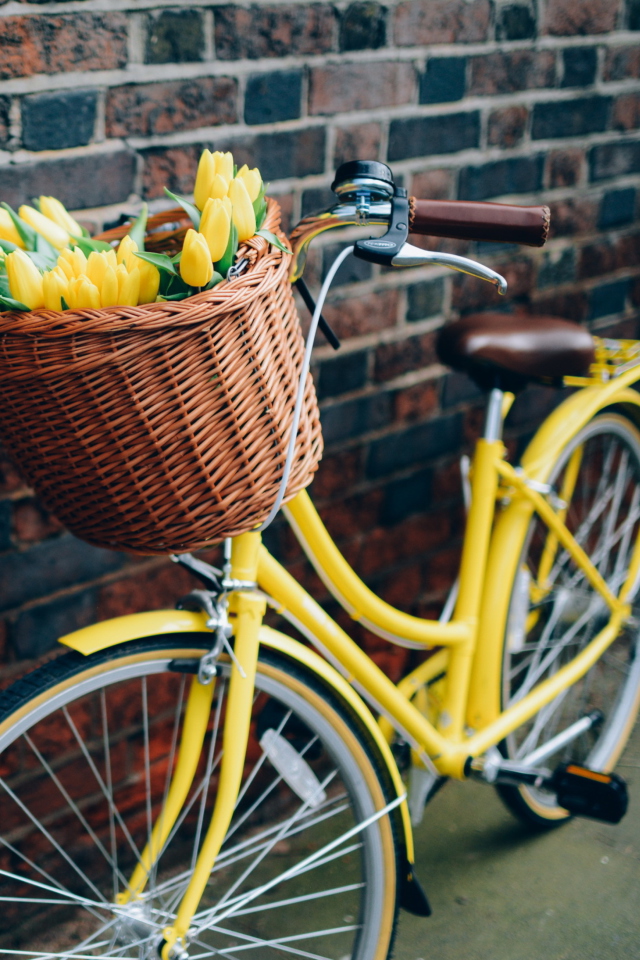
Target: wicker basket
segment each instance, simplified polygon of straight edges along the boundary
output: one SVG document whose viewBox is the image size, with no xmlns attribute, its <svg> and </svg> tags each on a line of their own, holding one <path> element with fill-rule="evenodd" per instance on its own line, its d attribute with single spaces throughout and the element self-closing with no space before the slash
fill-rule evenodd
<svg viewBox="0 0 640 960">
<path fill-rule="evenodd" d="M 288 257 L 257 236 L 242 245 L 239 253 L 250 261 L 242 276 L 183 301 L 65 312 L 0 313 L 0 434 L 7 449 L 45 505 L 76 535 L 93 544 L 140 554 L 163 554 L 193 550 L 251 529 L 265 518 L 276 498 L 286 454 L 304 346 L 288 278 Z M 309 376 L 298 436 L 296 455 L 287 490 L 287 499 L 309 483 L 321 456 L 322 442 L 314 386 Z M 180 210 L 150 218 L 148 249 L 172 250 L 187 228 L 152 233 L 161 224 L 185 218 Z M 265 227 L 278 233 L 279 207 L 270 199 Z M 105 235 L 113 239 L 125 232 L 124 227 Z"/>
</svg>

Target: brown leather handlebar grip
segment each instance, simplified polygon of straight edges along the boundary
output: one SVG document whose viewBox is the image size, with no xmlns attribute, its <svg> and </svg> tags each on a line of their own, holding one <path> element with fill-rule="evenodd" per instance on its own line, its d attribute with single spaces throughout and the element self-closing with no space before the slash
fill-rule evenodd
<svg viewBox="0 0 640 960">
<path fill-rule="evenodd" d="M 496 242 L 514 243 L 537 247 L 543 246 L 548 237 L 550 221 L 550 209 L 546 206 L 521 206 L 506 204 L 464 201 L 409 199 L 410 213 L 409 228 L 412 233 L 441 237 Z"/>
</svg>

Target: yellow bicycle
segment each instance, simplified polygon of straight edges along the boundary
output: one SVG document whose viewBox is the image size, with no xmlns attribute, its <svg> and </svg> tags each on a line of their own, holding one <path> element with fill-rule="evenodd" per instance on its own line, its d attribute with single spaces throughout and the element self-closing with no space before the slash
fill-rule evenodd
<svg viewBox="0 0 640 960">
<path fill-rule="evenodd" d="M 439 622 L 421 619 L 395 609 L 372 593 L 339 553 L 305 491 L 284 506 L 286 517 L 321 579 L 352 618 L 391 642 L 433 653 L 396 686 L 266 550 L 257 530 L 226 542 L 222 571 L 186 554 L 176 558 L 202 582 L 176 609 L 140 613 L 97 624 L 60 639 L 70 651 L 23 678 L 0 695 L 0 954 L 33 958 L 139 958 L 282 957 L 382 960 L 390 954 L 398 907 L 428 916 L 429 904 L 415 876 L 412 825 L 445 778 L 476 777 L 496 786 L 513 811 L 538 827 L 558 825 L 576 812 L 616 822 L 626 810 L 624 783 L 612 771 L 631 731 L 640 701 L 640 630 L 634 607 L 640 581 L 640 392 L 640 343 L 594 340 L 583 330 L 564 321 L 486 314 L 445 327 L 438 346 L 443 360 L 469 372 L 488 389 L 486 424 L 470 468 L 468 516 L 459 579 Z M 397 266 L 433 261 L 504 285 L 503 279 L 478 263 L 409 246 L 406 231 L 540 242 L 539 211 L 488 204 L 409 204 L 380 164 L 354 164 L 337 175 L 338 205 L 303 222 L 294 233 L 293 280 L 300 276 L 308 243 L 317 234 L 337 226 L 378 223 L 388 228 L 385 236 L 361 241 L 360 254 Z M 538 430 L 516 468 L 506 461 L 501 429 L 519 383 L 539 378 L 575 388 Z M 268 606 L 284 617 L 307 644 L 263 624 Z"/>
</svg>

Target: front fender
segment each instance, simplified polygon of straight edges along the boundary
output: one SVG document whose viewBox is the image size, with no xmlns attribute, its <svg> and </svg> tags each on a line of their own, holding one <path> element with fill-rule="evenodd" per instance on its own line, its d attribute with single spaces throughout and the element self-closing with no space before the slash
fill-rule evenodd
<svg viewBox="0 0 640 960">
<path fill-rule="evenodd" d="M 206 626 L 207 614 L 182 610 L 160 610 L 129 615 L 98 623 L 61 637 L 60 643 L 84 655 L 88 655 L 136 639 L 166 634 L 211 632 Z M 390 748 L 370 710 L 355 690 L 330 664 L 309 647 L 263 624 L 260 630 L 261 644 L 304 666 L 332 690 L 360 721 L 375 744 L 397 796 L 406 795 L 406 790 Z M 401 905 L 412 912 L 428 916 L 429 908 L 413 870 L 414 847 L 411 823 L 406 799 L 399 807 L 406 859 L 400 889 Z"/>
</svg>

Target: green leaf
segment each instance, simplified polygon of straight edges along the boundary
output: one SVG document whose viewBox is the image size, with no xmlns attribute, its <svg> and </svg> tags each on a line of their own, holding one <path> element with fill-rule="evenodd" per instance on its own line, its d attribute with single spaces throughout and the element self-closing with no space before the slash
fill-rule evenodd
<svg viewBox="0 0 640 960">
<path fill-rule="evenodd" d="M 164 191 L 166 195 L 177 202 L 188 215 L 192 221 L 196 230 L 199 230 L 201 215 L 199 210 L 194 204 L 184 197 L 174 194 L 165 187 Z"/>
<path fill-rule="evenodd" d="M 155 266 L 159 270 L 174 276 L 178 276 L 171 258 L 166 255 L 153 253 L 139 252 L 134 255 L 147 263 L 148 262 Z"/>
<path fill-rule="evenodd" d="M 48 256 L 37 251 L 26 251 L 27 255 L 41 272 L 51 269 L 56 264 L 57 260 L 52 261 Z"/>
<path fill-rule="evenodd" d="M 139 251 L 144 251 L 145 247 L 144 243 L 145 239 L 148 214 L 148 207 L 146 203 L 143 203 L 141 211 L 138 217 L 133 224 L 128 233 L 131 238 L 136 244 Z"/>
<path fill-rule="evenodd" d="M 238 234 L 236 226 L 232 223 L 227 247 L 223 256 L 215 265 L 217 272 L 226 278 L 228 270 L 234 262 L 238 247 Z"/>
<path fill-rule="evenodd" d="M 288 254 L 292 252 L 280 241 L 278 237 L 268 230 L 257 230 L 256 234 L 266 239 L 274 246 L 278 249 Z"/>
<path fill-rule="evenodd" d="M 32 206 L 39 212 L 41 212 L 40 202 L 39 198 L 33 197 L 31 201 Z"/>
<path fill-rule="evenodd" d="M 223 276 L 219 272 L 214 271 L 212 278 L 206 286 L 201 289 L 205 290 L 209 290 L 211 289 L 224 280 Z"/>
<path fill-rule="evenodd" d="M 182 254 L 182 250 L 172 257 L 171 258 L 171 262 L 174 264 L 178 264 L 181 262 Z"/>
<path fill-rule="evenodd" d="M 64 297 L 65 296 L 61 296 L 61 306 L 63 311 L 67 310 L 71 309 L 70 308 Z"/>
<path fill-rule="evenodd" d="M 13 250 L 19 249 L 17 245 L 7 240 L 0 239 L 0 247 L 5 253 L 9 253 L 15 251 Z"/>
<path fill-rule="evenodd" d="M 32 227 L 23 220 L 18 215 L 6 202 L 2 202 L 0 205 L 9 213 L 19 235 L 27 250 L 32 250 L 36 249 L 36 241 L 38 234 Z"/>
<path fill-rule="evenodd" d="M 31 309 L 24 304 L 8 296 L 4 296 L 0 295 L 0 307 L 2 307 L 6 310 L 17 311 L 28 311 Z"/>
<path fill-rule="evenodd" d="M 59 252 L 47 239 L 37 233 L 36 240 L 35 251 L 53 268 L 57 263 Z"/>
<path fill-rule="evenodd" d="M 82 237 L 73 238 L 73 245 L 76 246 L 88 257 L 91 252 L 108 252 L 114 248 L 108 243 L 104 241 L 96 240 L 84 236 Z"/>
<path fill-rule="evenodd" d="M 193 295 L 193 290 L 189 289 L 188 291 L 184 291 L 176 294 L 170 295 L 161 295 L 158 297 L 158 301 L 179 301 L 187 298 Z"/>
</svg>

